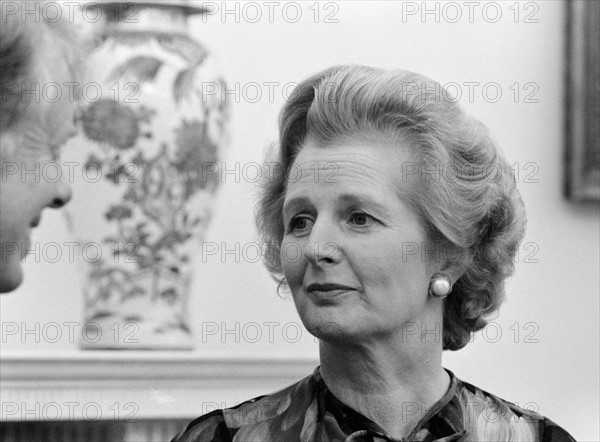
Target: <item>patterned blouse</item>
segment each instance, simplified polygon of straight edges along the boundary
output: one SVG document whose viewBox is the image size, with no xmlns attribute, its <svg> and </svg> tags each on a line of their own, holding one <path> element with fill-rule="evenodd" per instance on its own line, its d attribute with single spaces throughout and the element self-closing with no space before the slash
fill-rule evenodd
<svg viewBox="0 0 600 442">
<path fill-rule="evenodd" d="M 228 441 L 285 442 L 289 441 L 316 442 L 332 441 L 361 442 L 400 441 L 391 437 L 377 424 L 339 401 L 327 388 L 317 367 L 312 375 L 274 394 L 259 397 L 243 403 L 235 407 L 211 412 L 192 421 L 184 431 L 174 438 L 171 442 L 215 442 Z M 456 378 L 453 373 L 447 370 L 451 378 L 450 389 L 431 409 L 427 410 L 412 432 L 401 442 L 473 442 L 506 441 L 574 442 L 573 438 L 563 429 L 548 419 L 536 413 L 523 409 Z"/>
</svg>

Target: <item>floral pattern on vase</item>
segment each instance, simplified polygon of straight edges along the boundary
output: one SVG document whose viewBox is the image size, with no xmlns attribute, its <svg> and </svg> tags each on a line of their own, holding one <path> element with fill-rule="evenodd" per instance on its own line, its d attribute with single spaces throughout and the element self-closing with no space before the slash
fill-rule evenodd
<svg viewBox="0 0 600 442">
<path fill-rule="evenodd" d="M 219 183 L 219 158 L 227 138 L 227 105 L 220 97 L 202 95 L 202 82 L 224 83 L 210 62 L 211 56 L 204 47 L 181 31 L 181 23 L 187 19 L 191 9 L 161 4 L 140 6 L 140 22 L 127 24 L 109 16 L 100 45 L 92 56 L 93 73 L 104 91 L 116 92 L 111 96 L 85 103 L 76 117 L 85 138 L 80 160 L 84 179 L 75 184 L 75 196 L 69 214 L 81 248 L 86 269 L 84 286 L 86 334 L 95 338 L 81 340 L 82 348 L 191 349 L 193 344 L 187 309 L 192 274 L 194 270 L 193 261 L 210 221 L 214 200 Z M 161 31 L 154 30 L 152 24 L 157 19 L 162 20 Z M 168 20 L 172 20 L 172 32 L 168 32 Z M 119 88 L 126 90 L 115 100 Z M 96 254 L 90 258 L 91 244 Z"/>
</svg>

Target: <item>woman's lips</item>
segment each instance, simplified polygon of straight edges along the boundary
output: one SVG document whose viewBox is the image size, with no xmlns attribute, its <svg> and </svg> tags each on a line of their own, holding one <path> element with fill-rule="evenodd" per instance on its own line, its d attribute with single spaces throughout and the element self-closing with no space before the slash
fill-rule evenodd
<svg viewBox="0 0 600 442">
<path fill-rule="evenodd" d="M 352 291 L 356 291 L 356 289 L 352 287 L 344 285 L 332 283 L 312 283 L 307 286 L 306 290 L 309 295 L 320 298 L 331 298 L 342 295 L 348 292 Z"/>
<path fill-rule="evenodd" d="M 338 290 L 329 290 L 325 291 L 315 290 L 309 292 L 309 295 L 312 296 L 322 298 L 334 298 L 334 297 L 342 295 L 352 290 L 342 289 Z"/>
</svg>

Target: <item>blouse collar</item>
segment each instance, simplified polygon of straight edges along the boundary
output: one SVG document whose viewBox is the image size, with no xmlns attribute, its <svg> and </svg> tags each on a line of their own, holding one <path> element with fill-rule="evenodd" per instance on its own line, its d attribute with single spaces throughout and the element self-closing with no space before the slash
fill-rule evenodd
<svg viewBox="0 0 600 442">
<path fill-rule="evenodd" d="M 451 380 L 449 388 L 442 398 L 431 407 L 420 420 L 407 438 L 400 441 L 431 442 L 449 442 L 458 441 L 466 432 L 463 423 L 463 415 L 458 393 L 458 380 L 450 370 L 446 370 Z M 319 414 L 318 419 L 322 421 L 326 413 L 330 412 L 334 417 L 341 430 L 348 435 L 345 442 L 364 440 L 368 440 L 375 436 L 387 441 L 395 442 L 400 440 L 389 436 L 381 426 L 343 403 L 332 394 L 326 385 L 320 373 L 320 366 L 313 371 L 313 377 L 318 387 L 319 393 Z"/>
</svg>

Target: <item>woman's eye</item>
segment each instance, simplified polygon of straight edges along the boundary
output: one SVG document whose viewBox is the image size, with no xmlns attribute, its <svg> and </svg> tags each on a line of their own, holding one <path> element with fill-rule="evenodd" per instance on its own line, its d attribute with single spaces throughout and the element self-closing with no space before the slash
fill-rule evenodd
<svg viewBox="0 0 600 442">
<path fill-rule="evenodd" d="M 358 226 L 367 226 L 372 224 L 374 220 L 375 219 L 371 216 L 363 212 L 355 212 L 351 214 L 350 218 L 350 222 L 355 225 Z"/>
<path fill-rule="evenodd" d="M 291 219 L 289 225 L 289 231 L 293 232 L 304 231 L 310 228 L 311 220 L 304 216 L 298 216 Z"/>
</svg>

